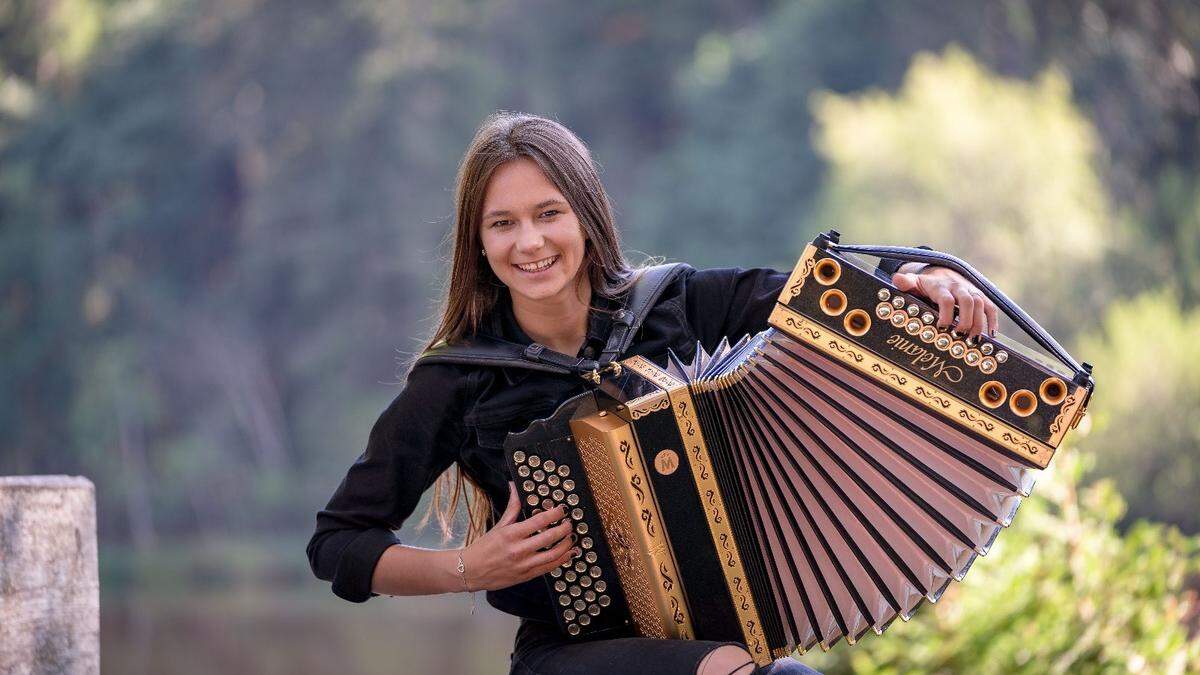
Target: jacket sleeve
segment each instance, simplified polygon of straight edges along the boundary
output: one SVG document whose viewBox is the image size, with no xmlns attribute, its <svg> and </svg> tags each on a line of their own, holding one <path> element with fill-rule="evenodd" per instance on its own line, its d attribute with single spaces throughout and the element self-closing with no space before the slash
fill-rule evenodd
<svg viewBox="0 0 1200 675">
<path fill-rule="evenodd" d="M 766 328 L 774 304 L 791 273 L 765 268 L 719 268 L 697 271 L 687 280 L 686 299 L 686 314 L 694 333 L 707 350 L 711 351 L 724 336 L 734 341 L 747 334 L 754 334 Z M 898 270 L 902 262 L 881 258 L 875 273 L 889 279 Z"/>
<path fill-rule="evenodd" d="M 316 529 L 306 549 L 313 572 L 320 579 L 332 582 L 332 592 L 350 602 L 363 602 L 372 597 L 371 582 L 376 564 L 384 551 L 400 541 L 394 533 L 414 511 L 423 492 L 455 461 L 467 436 L 461 423 L 464 397 L 463 377 L 451 366 L 429 365 L 413 367 L 403 390 L 383 412 L 371 430 L 365 450 L 352 465 L 325 508 L 317 513 Z"/>
</svg>

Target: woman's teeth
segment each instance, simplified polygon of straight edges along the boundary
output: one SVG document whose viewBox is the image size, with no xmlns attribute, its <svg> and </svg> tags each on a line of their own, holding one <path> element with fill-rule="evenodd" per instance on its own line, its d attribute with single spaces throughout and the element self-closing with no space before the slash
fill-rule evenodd
<svg viewBox="0 0 1200 675">
<path fill-rule="evenodd" d="M 527 272 L 539 272 L 548 268 L 556 262 L 560 256 L 556 255 L 546 259 L 532 263 L 524 264 L 516 264 L 515 266 L 521 270 Z"/>
</svg>

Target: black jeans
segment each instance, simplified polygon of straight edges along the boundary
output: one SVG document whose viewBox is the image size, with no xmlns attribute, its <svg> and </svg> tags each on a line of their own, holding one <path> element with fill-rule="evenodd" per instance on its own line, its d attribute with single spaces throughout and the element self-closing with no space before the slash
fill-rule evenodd
<svg viewBox="0 0 1200 675">
<path fill-rule="evenodd" d="M 592 640 L 569 640 L 562 636 L 556 625 L 541 621 L 522 620 L 516 636 L 511 662 L 511 675 L 536 675 L 582 674 L 613 675 L 631 673 L 653 673 L 667 675 L 694 675 L 702 659 L 712 651 L 726 644 L 742 646 L 738 643 L 694 640 L 669 640 L 635 637 L 632 631 Z M 820 675 L 816 671 L 792 659 L 782 659 L 762 671 L 775 675 Z"/>
</svg>

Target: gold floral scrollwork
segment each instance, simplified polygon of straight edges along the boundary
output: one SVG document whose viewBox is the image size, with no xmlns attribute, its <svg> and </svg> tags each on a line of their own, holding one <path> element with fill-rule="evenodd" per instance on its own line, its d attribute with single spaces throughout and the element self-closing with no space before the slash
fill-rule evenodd
<svg viewBox="0 0 1200 675">
<path fill-rule="evenodd" d="M 988 431 L 992 431 L 995 427 L 994 424 L 980 417 L 974 415 L 968 410 L 963 408 L 958 411 L 959 417 L 960 417 Z"/>
<path fill-rule="evenodd" d="M 892 380 L 902 386 L 907 384 L 907 378 L 901 376 L 890 370 L 885 368 L 878 363 L 874 363 L 871 367 L 873 371 Z"/>
<path fill-rule="evenodd" d="M 1038 454 L 1038 448 L 1025 441 L 1018 439 L 1008 432 L 1003 432 L 1003 439 L 1013 445 L 1033 455 Z"/>
<path fill-rule="evenodd" d="M 918 385 L 914 388 L 914 392 L 926 398 L 939 404 L 942 408 L 947 409 L 951 406 L 951 403 L 941 396 L 935 393 L 927 391 L 925 387 Z"/>
<path fill-rule="evenodd" d="M 1058 414 L 1051 423 L 1049 429 L 1052 436 L 1059 433 L 1063 429 L 1063 425 L 1068 423 L 1067 417 L 1069 413 L 1073 412 L 1077 399 L 1077 392 L 1072 392 L 1064 401 L 1061 406 Z"/>
<path fill-rule="evenodd" d="M 794 272 L 786 291 L 789 301 L 799 295 L 804 285 L 805 281 L 811 272 L 815 265 L 815 261 L 812 257 L 808 257 L 802 260 Z"/>
</svg>

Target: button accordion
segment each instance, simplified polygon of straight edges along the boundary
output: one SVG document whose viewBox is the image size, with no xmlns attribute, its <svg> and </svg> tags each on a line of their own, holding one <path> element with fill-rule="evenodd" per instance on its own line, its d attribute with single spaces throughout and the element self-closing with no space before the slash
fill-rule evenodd
<svg viewBox="0 0 1200 675">
<path fill-rule="evenodd" d="M 958 258 L 918 248 L 842 246 L 832 230 L 807 247 L 776 302 L 767 330 L 707 353 L 699 345 L 688 362 L 671 352 L 662 367 L 640 356 L 625 359 L 596 374 L 597 386 L 506 441 L 506 456 L 527 516 L 566 503 L 581 555 L 545 577 L 564 634 L 583 637 L 631 626 L 643 637 L 739 641 L 761 665 L 797 649 L 828 648 L 843 637 L 852 645 L 869 630 L 881 634 L 897 616 L 906 621 L 923 601 L 935 602 L 953 580 L 962 580 L 977 555 L 985 555 L 1067 433 L 1081 419 L 1093 388 L 1089 365 L 1076 363 L 1048 334 L 989 282 Z M 935 307 L 898 289 L 863 263 L 860 254 L 945 265 L 966 275 L 1049 355 L 1002 336 L 971 340 L 937 328 Z"/>
</svg>

